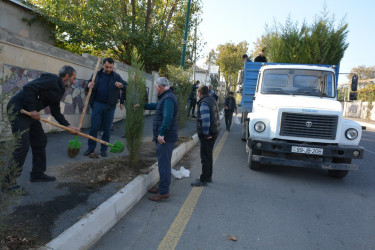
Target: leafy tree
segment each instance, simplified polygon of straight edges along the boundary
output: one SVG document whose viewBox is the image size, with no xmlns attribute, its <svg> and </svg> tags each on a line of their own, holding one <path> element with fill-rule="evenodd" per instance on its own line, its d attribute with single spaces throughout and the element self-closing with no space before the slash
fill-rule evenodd
<svg viewBox="0 0 375 250">
<path fill-rule="evenodd" d="M 168 64 L 179 65 L 181 52 L 181 42 L 184 32 L 187 0 L 124 0 L 102 1 L 89 0 L 85 1 L 77 1 L 63 0 L 59 1 L 47 0 L 26 0 L 34 8 L 50 22 L 57 25 L 54 33 L 56 42 L 59 47 L 66 49 L 75 53 L 85 53 L 98 54 L 105 49 L 107 55 L 130 65 L 133 48 L 137 48 L 144 63 L 146 71 L 158 70 Z M 191 31 L 201 20 L 201 0 L 192 0 L 189 27 Z M 187 58 L 191 58 L 192 45 L 191 32 L 187 51 Z"/>
<path fill-rule="evenodd" d="M 361 87 L 366 87 L 367 85 L 375 82 L 375 80 L 366 82 L 361 82 L 361 80 L 364 80 L 375 79 L 375 66 L 371 66 L 367 67 L 363 65 L 351 69 L 351 73 L 347 76 L 349 80 L 351 80 L 354 74 L 358 75 L 359 85 Z"/>
<path fill-rule="evenodd" d="M 231 89 L 235 89 L 235 87 L 237 80 L 238 71 L 243 68 L 244 63 L 242 57 L 246 53 L 248 49 L 248 44 L 245 40 L 237 44 L 231 43 L 227 43 L 223 45 L 219 45 L 216 50 L 218 52 L 212 51 L 214 53 L 211 59 L 213 63 L 219 66 L 222 73 L 228 86 L 230 85 Z"/>
<path fill-rule="evenodd" d="M 177 116 L 178 130 L 184 127 L 186 123 L 188 115 L 188 111 L 189 109 L 187 100 L 190 94 L 193 81 L 191 80 L 192 70 L 183 70 L 182 68 L 173 66 L 169 64 L 164 71 L 160 73 L 165 76 L 173 85 L 173 91 L 177 98 L 178 102 L 178 112 Z"/>
<path fill-rule="evenodd" d="M 127 87 L 126 92 L 126 100 L 125 105 L 126 109 L 125 130 L 126 145 L 129 152 L 129 167 L 135 167 L 138 161 L 138 157 L 140 149 L 142 142 L 142 136 L 144 124 L 144 108 L 146 89 L 146 83 L 144 74 L 143 69 L 143 64 L 141 61 L 138 51 L 135 48 L 132 53 L 132 62 L 133 68 L 129 68 L 129 78 Z M 137 104 L 140 104 L 140 108 L 136 109 L 133 107 Z"/>
<path fill-rule="evenodd" d="M 323 64 L 338 64 L 343 57 L 344 53 L 348 46 L 346 42 L 348 31 L 348 24 L 342 21 L 335 28 L 335 20 L 334 16 L 330 16 L 325 6 L 322 14 L 316 17 L 315 21 L 310 25 L 305 22 L 300 25 L 296 22 L 293 22 L 289 15 L 284 25 L 276 22 L 270 28 L 266 25 L 266 34 L 260 38 L 260 44 L 265 44 L 268 61 L 283 63 Z"/>
<path fill-rule="evenodd" d="M 358 90 L 358 100 L 365 101 L 363 102 L 372 101 L 375 99 L 375 84 L 370 84 Z"/>
<path fill-rule="evenodd" d="M 267 37 L 263 35 L 259 38 L 259 36 L 256 41 L 256 42 L 253 43 L 254 47 L 252 51 L 251 50 L 251 55 L 249 55 L 249 58 L 254 58 L 258 56 L 265 47 L 266 47 L 265 42 L 267 39 Z"/>
</svg>

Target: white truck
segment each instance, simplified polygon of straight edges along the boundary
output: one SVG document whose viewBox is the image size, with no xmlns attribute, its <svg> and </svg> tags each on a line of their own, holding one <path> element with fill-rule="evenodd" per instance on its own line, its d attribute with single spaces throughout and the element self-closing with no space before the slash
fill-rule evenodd
<svg viewBox="0 0 375 250">
<path fill-rule="evenodd" d="M 243 96 L 242 105 L 245 109 L 251 105 L 245 124 L 246 124 L 246 151 L 248 155 L 248 165 L 250 169 L 257 170 L 264 164 L 270 165 L 303 167 L 325 169 L 331 177 L 344 178 L 350 170 L 358 170 L 358 165 L 352 163 L 352 159 L 363 159 L 364 149 L 359 144 L 362 132 L 362 128 L 359 123 L 343 118 L 342 106 L 337 99 L 337 79 L 338 69 L 334 66 L 321 65 L 317 66 L 312 65 L 253 63 L 248 61 L 245 65 L 243 84 Z M 352 90 L 356 92 L 356 86 L 352 85 Z M 251 84 L 251 80 L 255 80 L 256 84 Z"/>
</svg>

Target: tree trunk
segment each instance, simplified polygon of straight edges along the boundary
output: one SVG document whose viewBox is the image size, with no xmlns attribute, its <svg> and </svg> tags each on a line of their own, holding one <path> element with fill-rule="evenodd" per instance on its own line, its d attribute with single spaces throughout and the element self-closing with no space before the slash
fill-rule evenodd
<svg viewBox="0 0 375 250">
<path fill-rule="evenodd" d="M 165 37 L 166 37 L 168 32 L 168 28 L 170 23 L 175 10 L 179 1 L 180 0 L 175 0 L 173 5 L 168 15 L 168 18 L 165 26 L 164 33 L 162 38 L 162 42 L 164 41 Z"/>
<path fill-rule="evenodd" d="M 147 9 L 146 13 L 145 26 L 145 31 L 147 32 L 149 28 L 151 20 L 152 8 L 152 0 L 147 0 Z"/>
<path fill-rule="evenodd" d="M 133 35 L 135 33 L 135 29 L 136 15 L 137 14 L 136 7 L 136 0 L 131 0 L 132 10 L 132 31 Z"/>
</svg>

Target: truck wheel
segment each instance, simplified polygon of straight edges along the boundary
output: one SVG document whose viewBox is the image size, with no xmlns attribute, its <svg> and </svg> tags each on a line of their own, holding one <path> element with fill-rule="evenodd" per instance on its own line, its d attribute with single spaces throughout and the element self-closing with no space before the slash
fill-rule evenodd
<svg viewBox="0 0 375 250">
<path fill-rule="evenodd" d="M 349 170 L 328 170 L 329 177 L 330 176 L 336 178 L 342 179 L 343 178 L 348 174 Z M 342 163 L 351 164 L 352 160 L 351 158 L 333 158 L 332 162 L 335 163 Z"/>
<path fill-rule="evenodd" d="M 248 150 L 248 167 L 253 170 L 259 170 L 261 167 L 262 166 L 258 163 L 260 162 L 255 162 L 251 160 L 253 155 L 253 151 L 250 147 Z"/>
</svg>

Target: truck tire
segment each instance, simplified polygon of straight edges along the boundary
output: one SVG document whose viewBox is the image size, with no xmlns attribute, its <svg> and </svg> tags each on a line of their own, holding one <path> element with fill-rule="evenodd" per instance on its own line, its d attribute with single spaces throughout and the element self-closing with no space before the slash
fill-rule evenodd
<svg viewBox="0 0 375 250">
<path fill-rule="evenodd" d="M 249 128 L 249 124 L 250 120 L 246 120 L 246 126 L 245 124 L 246 134 L 246 138 L 247 140 L 250 136 Z"/>
<path fill-rule="evenodd" d="M 259 162 L 255 162 L 251 160 L 253 155 L 253 151 L 250 147 L 248 150 L 248 167 L 253 170 L 258 170 L 262 167 L 261 166 Z"/>
<path fill-rule="evenodd" d="M 340 179 L 344 178 L 348 174 L 349 170 L 328 170 L 328 172 L 329 176 Z M 333 158 L 332 162 L 335 163 L 342 163 L 351 164 L 352 160 L 351 158 Z"/>
</svg>

